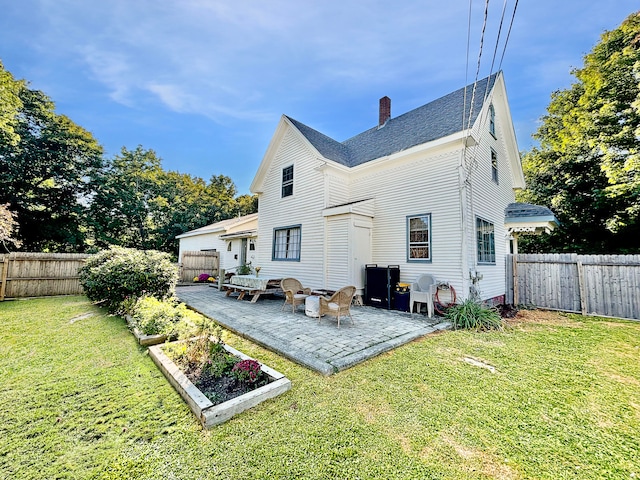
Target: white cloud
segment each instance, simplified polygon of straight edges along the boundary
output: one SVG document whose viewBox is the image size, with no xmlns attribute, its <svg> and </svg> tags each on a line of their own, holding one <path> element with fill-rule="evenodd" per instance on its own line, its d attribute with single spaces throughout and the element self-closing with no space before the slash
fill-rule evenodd
<svg viewBox="0 0 640 480">
<path fill-rule="evenodd" d="M 98 4 L 81 0 L 42 0 L 41 5 L 49 19 L 48 43 L 79 52 L 95 78 L 108 89 L 113 100 L 132 107 L 145 99 L 138 94 L 146 90 L 170 109 L 178 112 L 203 114 L 203 107 L 209 109 L 212 117 L 261 118 L 264 108 L 271 108 L 269 91 L 300 88 L 310 94 L 329 85 L 339 85 L 347 90 L 361 88 L 362 84 L 379 85 L 423 76 L 436 65 L 443 67 L 448 59 L 441 52 L 465 34 L 462 27 L 458 32 L 458 12 L 411 3 L 401 6 L 380 1 L 369 3 L 332 1 L 315 3 L 275 0 L 267 3 L 190 0 L 180 2 L 115 0 Z"/>
</svg>

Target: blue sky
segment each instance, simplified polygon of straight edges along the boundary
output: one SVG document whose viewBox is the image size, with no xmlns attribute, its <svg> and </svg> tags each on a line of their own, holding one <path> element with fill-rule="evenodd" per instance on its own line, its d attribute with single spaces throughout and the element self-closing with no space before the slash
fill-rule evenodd
<svg viewBox="0 0 640 480">
<path fill-rule="evenodd" d="M 241 193 L 246 193 L 279 120 L 284 113 L 340 141 L 377 125 L 379 97 L 390 96 L 394 117 L 474 81 L 485 3 L 476 0 L 424 1 L 333 0 L 313 1 L 273 0 L 266 2 L 251 0 L 113 0 L 94 2 L 83 0 L 0 0 L 0 59 L 15 78 L 23 78 L 55 100 L 57 110 L 93 133 L 109 155 L 117 154 L 123 146 L 132 149 L 139 145 L 157 152 L 166 168 L 206 178 L 221 174 L 231 176 Z M 571 86 L 571 69 L 582 65 L 582 59 L 604 31 L 613 29 L 638 8 L 637 1 L 520 0 L 502 65 L 520 149 L 527 150 L 534 144 L 531 138 L 554 90 Z M 489 74 L 504 2 L 490 1 L 480 72 L 481 77 Z M 515 0 L 506 0 L 507 13 L 498 53 L 498 63 Z M 467 35 L 471 8 L 470 56 L 467 64 Z"/>
</svg>

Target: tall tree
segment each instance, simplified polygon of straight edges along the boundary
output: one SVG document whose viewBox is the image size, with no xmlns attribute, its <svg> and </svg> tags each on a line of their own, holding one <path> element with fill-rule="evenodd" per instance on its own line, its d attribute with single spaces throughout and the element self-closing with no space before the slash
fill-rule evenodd
<svg viewBox="0 0 640 480">
<path fill-rule="evenodd" d="M 572 72 L 577 79 L 570 89 L 555 92 L 541 126 L 534 137 L 540 141 L 540 146 L 527 153 L 523 159 L 523 166 L 528 185 L 528 189 L 519 195 L 519 200 L 549 205 L 561 220 L 561 226 L 550 236 L 531 239 L 522 243 L 523 250 L 575 251 L 595 253 L 640 252 L 640 216 L 640 12 L 628 17 L 619 28 L 603 34 L 601 40 L 585 58 L 583 67 Z"/>
<path fill-rule="evenodd" d="M 161 160 L 153 150 L 145 150 L 140 146 L 131 152 L 125 148 L 109 162 L 96 183 L 96 193 L 92 200 L 90 220 L 97 246 L 102 247 L 113 244 L 146 249 L 156 249 L 169 252 L 177 252 L 177 243 L 175 236 L 190 230 L 234 216 L 238 210 L 235 198 L 236 188 L 231 178 L 222 175 L 212 177 L 208 185 L 201 178 L 175 172 L 165 172 L 161 166 Z"/>
<path fill-rule="evenodd" d="M 0 60 L 0 142 L 15 145 L 19 139 L 18 135 L 15 131 L 15 126 L 18 115 L 22 105 L 19 94 L 26 84 L 22 81 L 15 80 L 11 73 L 6 70 Z"/>
<path fill-rule="evenodd" d="M 102 148 L 89 132 L 74 123 L 67 116 L 56 114 L 53 102 L 42 92 L 30 89 L 25 82 L 15 82 L 19 101 L 13 116 L 9 121 L 13 135 L 0 136 L 0 203 L 9 203 L 16 214 L 21 227 L 19 234 L 25 250 L 75 251 L 84 249 L 86 233 L 83 224 L 87 200 L 91 190 L 91 180 L 102 166 Z"/>
<path fill-rule="evenodd" d="M 90 213 L 90 221 L 97 246 L 102 247 L 117 245 L 136 248 L 149 248 L 154 243 L 151 237 L 155 228 L 151 216 L 151 204 L 156 194 L 156 187 L 163 172 L 160 159 L 153 150 L 145 150 L 139 145 L 135 150 L 130 151 L 123 147 L 120 154 L 113 157 L 97 177 L 95 186 L 96 190 L 91 202 Z"/>
</svg>

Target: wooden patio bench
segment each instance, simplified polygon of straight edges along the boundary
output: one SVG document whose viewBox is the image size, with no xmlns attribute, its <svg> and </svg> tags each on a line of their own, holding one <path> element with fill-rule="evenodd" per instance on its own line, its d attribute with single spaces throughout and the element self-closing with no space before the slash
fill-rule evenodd
<svg viewBox="0 0 640 480">
<path fill-rule="evenodd" d="M 230 283 L 224 283 L 222 286 L 222 291 L 226 291 L 225 295 L 228 297 L 232 294 L 237 293 L 238 295 L 237 300 L 242 300 L 246 294 L 252 295 L 251 303 L 255 303 L 262 294 L 272 294 L 277 293 L 283 291 L 278 287 L 268 288 L 264 290 L 232 284 Z"/>
</svg>

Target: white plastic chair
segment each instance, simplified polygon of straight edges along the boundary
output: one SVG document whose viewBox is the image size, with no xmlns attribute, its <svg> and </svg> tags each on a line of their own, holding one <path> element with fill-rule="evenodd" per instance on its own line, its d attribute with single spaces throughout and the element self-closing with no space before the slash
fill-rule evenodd
<svg viewBox="0 0 640 480">
<path fill-rule="evenodd" d="M 434 296 L 436 291 L 437 285 L 435 277 L 429 274 L 422 274 L 411 284 L 410 295 L 410 311 L 413 316 L 414 303 L 418 303 L 418 313 L 420 310 L 420 304 L 425 303 L 427 304 L 427 309 L 428 317 L 432 319 L 434 312 Z"/>
</svg>

